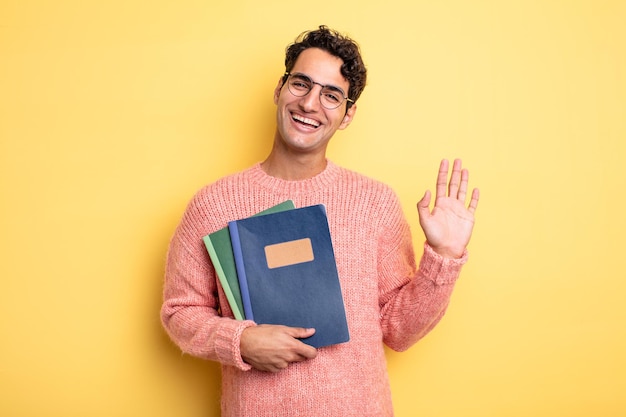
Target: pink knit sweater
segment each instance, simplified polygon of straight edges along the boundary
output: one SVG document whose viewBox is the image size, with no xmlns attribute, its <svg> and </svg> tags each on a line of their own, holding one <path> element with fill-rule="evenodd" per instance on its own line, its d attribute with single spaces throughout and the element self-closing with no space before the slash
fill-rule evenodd
<svg viewBox="0 0 626 417">
<path fill-rule="evenodd" d="M 427 244 L 417 272 L 409 227 L 396 196 L 386 185 L 340 167 L 329 161 L 325 171 L 313 178 L 302 181 L 286 181 L 268 176 L 258 164 L 240 173 L 226 177 L 200 190 L 191 201 L 171 241 L 167 261 L 162 312 L 163 325 L 172 339 L 185 353 L 222 363 L 222 416 L 269 417 L 339 416 L 344 417 L 393 416 L 383 343 L 398 351 L 405 350 L 431 330 L 444 314 L 455 282 L 467 255 L 457 261 L 438 257 Z M 276 374 L 257 371 L 242 361 L 238 345 L 242 331 L 254 322 L 234 320 L 203 243 L 202 237 L 225 226 L 228 221 L 249 216 L 291 198 L 297 207 L 319 204 L 326 206 L 345 305 L 350 335 L 350 342 L 319 349 L 317 358 L 294 364 Z"/>
</svg>

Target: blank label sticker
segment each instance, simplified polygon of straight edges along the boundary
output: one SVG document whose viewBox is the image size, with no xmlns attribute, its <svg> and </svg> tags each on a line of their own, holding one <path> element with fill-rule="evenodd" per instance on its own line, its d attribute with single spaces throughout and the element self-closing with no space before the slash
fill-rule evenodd
<svg viewBox="0 0 626 417">
<path fill-rule="evenodd" d="M 313 261 L 314 259 L 313 251 L 311 241 L 308 237 L 303 239 L 296 240 L 265 246 L 265 253 L 268 266 L 270 269 L 293 265 Z"/>
</svg>

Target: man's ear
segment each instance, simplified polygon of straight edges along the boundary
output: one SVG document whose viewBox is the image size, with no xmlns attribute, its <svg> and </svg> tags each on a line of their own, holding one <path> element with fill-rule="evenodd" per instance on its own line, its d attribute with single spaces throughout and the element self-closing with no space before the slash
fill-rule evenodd
<svg viewBox="0 0 626 417">
<path fill-rule="evenodd" d="M 277 85 L 274 91 L 274 104 L 276 104 L 278 103 L 278 99 L 280 95 L 283 85 L 283 81 L 284 77 L 280 77 L 278 81 Z"/>
<path fill-rule="evenodd" d="M 356 102 L 352 104 L 352 105 L 347 111 L 339 127 L 337 128 L 340 130 L 347 128 L 352 121 L 356 112 L 357 108 Z"/>
</svg>

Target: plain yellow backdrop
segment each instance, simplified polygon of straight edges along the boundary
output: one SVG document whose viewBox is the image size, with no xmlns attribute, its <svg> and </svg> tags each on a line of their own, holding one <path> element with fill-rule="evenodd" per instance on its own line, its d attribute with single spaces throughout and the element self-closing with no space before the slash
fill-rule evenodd
<svg viewBox="0 0 626 417">
<path fill-rule="evenodd" d="M 406 353 L 387 352 L 397 416 L 621 416 L 626 414 L 625 250 L 626 64 L 626 2 L 601 0 L 541 1 L 321 1 L 309 3 L 279 1 L 1 0 L 0 5 L 0 364 L 0 415 L 9 417 L 72 416 L 217 416 L 219 412 L 219 366 L 181 354 L 160 328 L 159 313 L 166 246 L 188 200 L 199 187 L 264 158 L 270 147 L 274 124 L 273 88 L 282 72 L 283 48 L 302 31 L 324 23 L 352 36 L 361 44 L 370 75 L 353 124 L 334 138 L 328 154 L 335 162 L 387 182 L 399 192 L 419 249 L 423 240 L 414 205 L 428 187 L 432 190 L 439 159 L 461 157 L 470 169 L 471 181 L 482 193 L 470 255 L 446 317 L 432 333 Z"/>
</svg>

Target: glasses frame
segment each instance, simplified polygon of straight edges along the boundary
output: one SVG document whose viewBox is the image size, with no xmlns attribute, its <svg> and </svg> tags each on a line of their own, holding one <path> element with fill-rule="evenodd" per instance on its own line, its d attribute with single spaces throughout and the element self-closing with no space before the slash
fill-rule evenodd
<svg viewBox="0 0 626 417">
<path fill-rule="evenodd" d="M 332 85 L 325 85 L 320 83 L 313 80 L 306 74 L 298 73 L 293 74 L 290 72 L 284 72 L 284 83 L 287 84 L 287 88 L 290 93 L 296 97 L 304 97 L 308 95 L 312 90 L 314 85 L 319 85 L 321 88 L 319 96 L 320 104 L 325 108 L 329 110 L 334 110 L 340 107 L 346 101 L 351 103 L 355 103 L 355 101 L 349 98 L 342 89 L 336 86 Z M 310 80 L 311 86 L 308 91 L 304 94 L 300 95 L 293 92 L 288 82 L 289 77 L 293 76 L 297 76 L 301 78 Z M 333 107 L 329 107 L 325 105 L 322 100 L 322 93 L 325 87 L 328 87 L 334 90 L 341 95 L 343 99 L 337 106 Z"/>
</svg>

